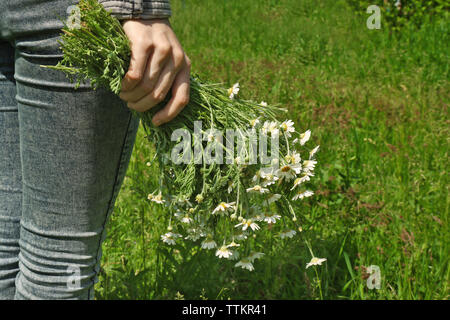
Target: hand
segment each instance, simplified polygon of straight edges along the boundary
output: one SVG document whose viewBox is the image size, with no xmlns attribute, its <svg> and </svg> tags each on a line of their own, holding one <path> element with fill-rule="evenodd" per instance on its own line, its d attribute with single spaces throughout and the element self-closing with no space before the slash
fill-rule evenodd
<svg viewBox="0 0 450 320">
<path fill-rule="evenodd" d="M 171 120 L 186 106 L 189 101 L 190 67 L 191 63 L 173 31 L 167 19 L 154 19 L 152 20 L 127 20 L 123 22 L 123 28 L 130 41 L 131 51 L 131 59 L 129 69 L 122 81 L 122 89 L 119 97 L 128 103 L 128 107 L 140 112 L 146 111 L 163 101 L 170 89 L 172 90 L 172 97 L 165 107 L 156 113 L 152 120 L 153 124 L 158 126 Z"/>
</svg>

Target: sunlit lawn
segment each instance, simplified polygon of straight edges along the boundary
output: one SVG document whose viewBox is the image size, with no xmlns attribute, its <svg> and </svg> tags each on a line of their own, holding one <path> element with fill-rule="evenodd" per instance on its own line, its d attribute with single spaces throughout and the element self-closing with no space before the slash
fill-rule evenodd
<svg viewBox="0 0 450 320">
<path fill-rule="evenodd" d="M 146 195 L 156 189 L 155 169 L 146 166 L 152 155 L 151 147 L 140 130 L 126 179 L 110 221 L 96 298 L 105 299 L 281 299 L 449 299 L 448 167 L 449 39 L 449 22 L 436 23 L 415 31 L 404 31 L 400 37 L 391 36 L 383 25 L 381 30 L 367 30 L 364 18 L 355 14 L 344 1 L 282 0 L 245 1 L 237 0 L 172 0 L 173 16 L 171 22 L 193 64 L 193 70 L 205 79 L 230 85 L 239 81 L 242 95 L 247 98 L 282 104 L 290 110 L 289 117 L 296 122 L 299 131 L 312 129 L 312 144 L 321 146 L 314 182 L 316 195 L 303 201 L 297 209 L 304 224 L 304 232 L 275 246 L 268 235 L 265 244 L 266 257 L 256 262 L 254 272 L 235 268 L 232 262 L 219 261 L 213 254 L 188 245 L 170 249 L 159 240 L 167 225 L 167 216 L 146 200 Z M 380 267 L 382 288 L 371 290 L 366 285 L 367 269 L 372 264 Z M 328 258 L 322 266 L 304 269 L 311 256 L 304 240 L 310 240 L 315 256 Z"/>
</svg>

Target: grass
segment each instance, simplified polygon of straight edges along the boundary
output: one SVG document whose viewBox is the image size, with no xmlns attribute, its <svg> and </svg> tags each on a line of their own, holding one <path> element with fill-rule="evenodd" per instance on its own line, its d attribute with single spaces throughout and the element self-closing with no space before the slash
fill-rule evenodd
<svg viewBox="0 0 450 320">
<path fill-rule="evenodd" d="M 275 246 L 268 235 L 264 247 L 269 253 L 255 264 L 256 270 L 252 272 L 235 268 L 206 252 L 186 245 L 168 248 L 158 239 L 166 227 L 167 217 L 145 199 L 157 187 L 156 169 L 145 166 L 153 154 L 140 129 L 126 178 L 108 227 L 108 236 L 103 245 L 102 268 L 96 290 L 96 299 L 412 299 L 449 299 L 448 139 L 449 135 L 449 23 L 444 21 L 422 26 L 420 30 L 405 30 L 394 36 L 383 24 L 381 30 L 367 30 L 364 16 L 356 15 L 345 1 L 327 0 L 270 0 L 252 1 L 172 0 L 172 24 L 193 64 L 193 70 L 204 78 L 230 85 L 239 80 L 243 97 L 286 105 L 299 131 L 312 129 L 312 144 L 321 144 L 314 182 L 315 196 L 305 201 L 298 208 L 305 230 L 298 236 Z M 366 284 L 370 264 L 380 266 L 382 288 L 370 290 Z M 328 258 L 322 266 L 304 269 L 311 256 L 304 241 L 309 241 L 316 256 Z"/>
</svg>

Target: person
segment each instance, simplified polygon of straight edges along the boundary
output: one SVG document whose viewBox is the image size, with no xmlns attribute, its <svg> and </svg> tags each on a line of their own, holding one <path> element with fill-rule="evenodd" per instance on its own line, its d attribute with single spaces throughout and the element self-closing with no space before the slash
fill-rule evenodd
<svg viewBox="0 0 450 320">
<path fill-rule="evenodd" d="M 55 65 L 62 56 L 58 42 L 63 24 L 60 17 L 69 17 L 69 7 L 76 4 L 77 0 L 1 0 L 0 8 L 0 299 L 94 299 L 94 287 L 100 267 L 102 242 L 105 238 L 105 228 L 124 178 L 132 151 L 139 122 L 130 110 L 145 111 L 162 101 L 171 89 L 172 97 L 165 107 L 154 116 L 153 124 L 160 125 L 173 119 L 188 103 L 189 93 L 190 62 L 169 23 L 171 8 L 168 0 L 98 0 L 120 20 L 130 41 L 132 55 L 129 69 L 122 82 L 122 90 L 119 97 L 105 90 L 92 90 L 88 83 L 75 89 L 62 72 L 40 67 L 42 65 Z"/>
</svg>

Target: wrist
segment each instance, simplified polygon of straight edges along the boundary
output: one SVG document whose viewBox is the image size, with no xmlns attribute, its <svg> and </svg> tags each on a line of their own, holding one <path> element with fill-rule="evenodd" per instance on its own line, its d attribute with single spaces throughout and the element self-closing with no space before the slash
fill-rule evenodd
<svg viewBox="0 0 450 320">
<path fill-rule="evenodd" d="M 170 26 L 170 23 L 168 18 L 160 18 L 146 19 L 136 18 L 133 18 L 129 19 L 124 19 L 120 21 L 122 25 L 123 25 L 128 22 L 138 22 L 147 25 L 160 24 L 164 24 Z"/>
</svg>

